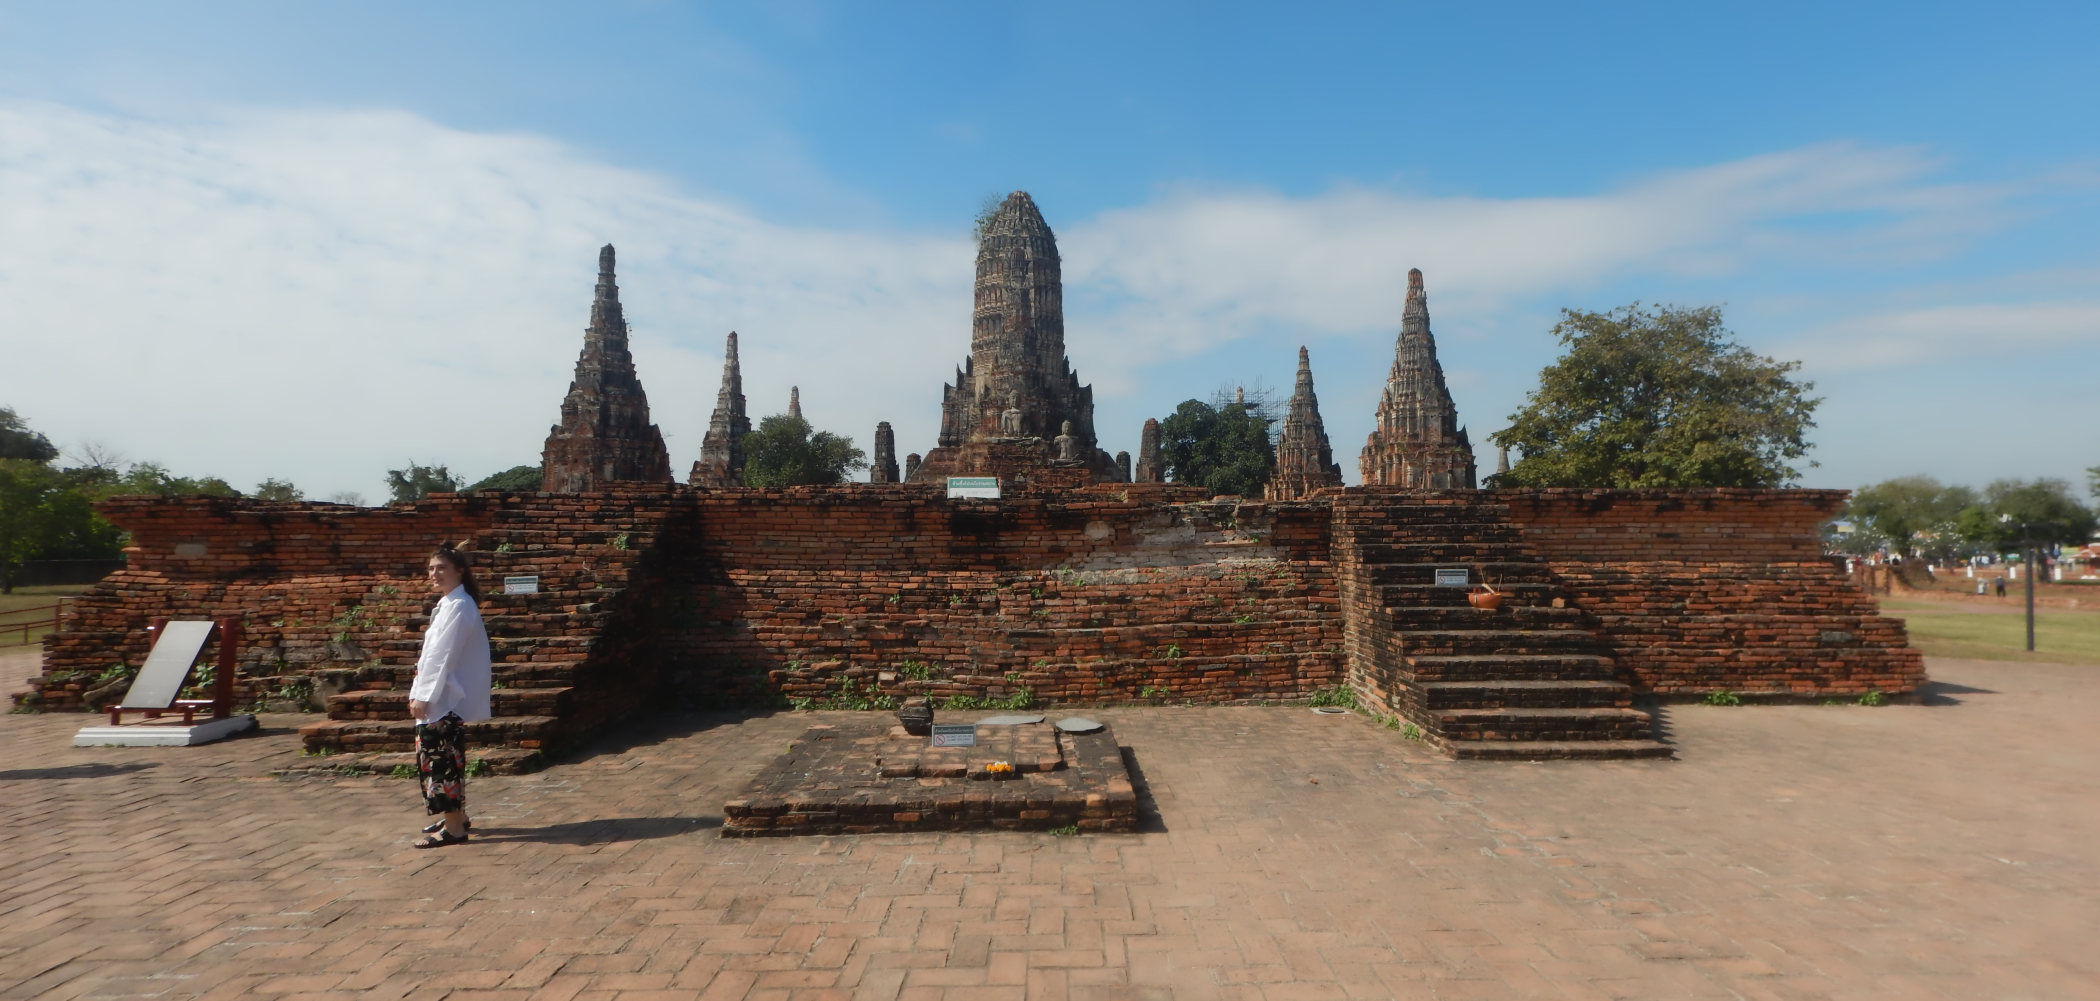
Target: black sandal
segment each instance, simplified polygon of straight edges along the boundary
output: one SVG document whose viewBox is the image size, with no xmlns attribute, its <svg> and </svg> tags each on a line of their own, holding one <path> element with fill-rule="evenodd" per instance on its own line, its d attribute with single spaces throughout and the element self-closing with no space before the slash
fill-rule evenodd
<svg viewBox="0 0 2100 1001">
<path fill-rule="evenodd" d="M 414 843 L 413 847 L 419 849 L 428 849 L 466 843 L 470 840 L 466 834 L 454 835 L 448 832 L 441 831 L 433 835 L 428 836 Z"/>
<path fill-rule="evenodd" d="M 422 833 L 429 834 L 437 834 L 444 830 L 444 823 L 442 819 L 422 829 Z M 472 820 L 466 820 L 463 825 L 463 829 L 470 832 L 472 828 Z"/>
</svg>

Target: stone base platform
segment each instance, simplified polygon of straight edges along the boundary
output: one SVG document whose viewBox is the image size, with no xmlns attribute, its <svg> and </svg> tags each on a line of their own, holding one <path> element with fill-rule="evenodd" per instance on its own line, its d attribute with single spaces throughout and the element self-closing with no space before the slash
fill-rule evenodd
<svg viewBox="0 0 2100 1001">
<path fill-rule="evenodd" d="M 72 744 L 77 747 L 114 746 L 148 747 L 163 746 L 193 746 L 214 742 L 254 728 L 257 724 L 256 716 L 244 714 L 184 724 L 175 716 L 114 726 L 86 726 L 77 731 Z"/>
<path fill-rule="evenodd" d="M 412 770 L 417 766 L 415 752 L 353 753 L 304 756 L 271 773 L 283 777 L 373 775 L 389 775 L 402 766 Z M 514 748 L 473 748 L 468 753 L 470 773 L 478 762 L 488 775 L 522 775 L 538 771 L 547 764 L 544 755 L 538 750 Z"/>
<path fill-rule="evenodd" d="M 1128 832 L 1136 828 L 1136 798 L 1121 751 L 1111 729 L 1081 734 L 1057 731 L 1049 722 L 1015 725 L 979 724 L 976 748 L 933 748 L 926 737 L 910 736 L 887 714 L 835 725 L 813 726 L 726 805 L 722 837 L 767 837 L 925 831 L 972 831 L 976 830 Z M 961 718 L 936 720 L 943 724 L 971 722 Z"/>
</svg>

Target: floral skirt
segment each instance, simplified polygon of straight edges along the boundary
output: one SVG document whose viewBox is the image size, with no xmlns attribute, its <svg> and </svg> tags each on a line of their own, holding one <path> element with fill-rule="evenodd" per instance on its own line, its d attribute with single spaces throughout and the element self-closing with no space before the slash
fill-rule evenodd
<svg viewBox="0 0 2100 1001">
<path fill-rule="evenodd" d="M 428 813 L 433 815 L 464 810 L 464 789 L 467 762 L 464 722 L 457 714 L 449 713 L 435 723 L 419 724 L 416 729 L 417 770 Z"/>
</svg>

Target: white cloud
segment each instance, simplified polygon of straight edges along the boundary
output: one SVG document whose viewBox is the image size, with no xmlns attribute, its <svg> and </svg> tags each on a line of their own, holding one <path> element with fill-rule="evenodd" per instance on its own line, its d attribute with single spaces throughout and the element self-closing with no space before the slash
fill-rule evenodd
<svg viewBox="0 0 2100 1001">
<path fill-rule="evenodd" d="M 739 329 L 752 412 L 778 412 L 794 382 L 817 423 L 869 443 L 876 420 L 893 421 L 901 450 L 925 451 L 937 431 L 939 386 L 968 349 L 972 252 L 957 225 L 954 236 L 781 227 L 658 177 L 601 163 L 544 137 L 463 133 L 402 112 L 235 112 L 208 124 L 149 124 L 40 103 L 0 101 L 0 398 L 66 445 L 93 438 L 192 475 L 219 474 L 244 487 L 267 476 L 290 477 L 317 495 L 350 488 L 376 497 L 382 470 L 408 459 L 445 462 L 469 476 L 536 459 L 581 341 L 600 243 L 616 243 L 640 373 L 680 471 L 694 459 L 716 392 L 722 334 Z M 1418 197 L 1349 187 L 1302 199 L 1256 191 L 1174 190 L 1145 205 L 1057 223 L 1064 246 L 1073 362 L 1134 437 L 1135 367 L 1201 357 L 1268 331 L 1389 343 L 1406 267 L 1424 267 L 1441 316 L 1535 309 L 1529 298 L 1634 274 L 1720 274 L 1771 259 L 1835 261 L 1868 251 L 1918 253 L 1997 221 L 2003 191 L 1920 184 L 1931 165 L 1919 152 L 1828 145 L 1658 176 L 1598 196 L 1514 199 Z M 1384 366 L 1376 361 L 1320 376 L 1328 400 L 1374 399 Z M 1864 364 L 1902 325 L 1850 329 Z M 2055 329 L 2090 331 L 2090 306 L 2044 316 Z M 1344 456 L 1348 421 L 1329 418 Z M 1957 334 L 1930 333 L 1927 342 L 1959 345 Z"/>
<path fill-rule="evenodd" d="M 1834 372 L 1915 367 L 1966 355 L 1997 354 L 2015 350 L 2026 354 L 2067 345 L 2100 346 L 2100 301 L 2056 301 L 2036 303 L 1990 304 L 1958 304 L 1869 314 L 1835 322 L 1804 333 L 1784 347 L 1788 357 L 1801 357 L 1811 369 Z"/>
</svg>

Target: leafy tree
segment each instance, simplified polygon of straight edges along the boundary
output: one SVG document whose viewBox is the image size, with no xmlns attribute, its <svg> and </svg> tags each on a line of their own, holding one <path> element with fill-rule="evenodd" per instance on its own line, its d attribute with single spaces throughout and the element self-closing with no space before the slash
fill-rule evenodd
<svg viewBox="0 0 2100 1001">
<path fill-rule="evenodd" d="M 137 462 L 120 474 L 113 466 L 98 464 L 67 471 L 79 489 L 96 499 L 120 495 L 200 495 L 238 497 L 242 494 L 221 478 L 208 476 L 197 478 L 173 476 L 161 463 Z"/>
<path fill-rule="evenodd" d="M 58 457 L 59 451 L 43 434 L 29 430 L 26 421 L 11 408 L 0 407 L 0 459 L 21 459 L 40 463 L 47 462 Z"/>
<path fill-rule="evenodd" d="M 1605 313 L 1565 310 L 1553 331 L 1568 351 L 1541 373 L 1540 386 L 1492 442 L 1519 450 L 1521 458 L 1508 473 L 1490 478 L 1493 486 L 1686 487 L 1773 487 L 1790 483 L 1798 473 L 1788 462 L 1803 457 L 1810 445 L 1803 438 L 1819 400 L 1805 395 L 1814 385 L 1788 378 L 1800 365 L 1758 356 L 1733 341 L 1718 307 L 1644 309 L 1637 303 Z"/>
<path fill-rule="evenodd" d="M 304 492 L 290 482 L 273 478 L 269 478 L 258 484 L 252 496 L 258 500 L 271 501 L 304 501 Z"/>
<path fill-rule="evenodd" d="M 392 502 L 405 503 L 417 501 L 434 492 L 456 492 L 466 483 L 462 477 L 456 477 L 444 466 L 424 466 L 411 461 L 406 470 L 391 470 L 386 474 Z"/>
<path fill-rule="evenodd" d="M 2025 537 L 2043 544 L 2081 545 L 2093 536 L 2099 517 L 2075 498 L 2070 483 L 2060 479 L 2039 479 L 2031 481 L 1999 480 L 1984 489 L 1983 502 L 1964 509 L 1957 518 L 1957 529 L 1964 538 L 2002 550 L 2017 550 L 2022 546 L 2022 523 L 2027 526 Z"/>
<path fill-rule="evenodd" d="M 849 471 L 868 468 L 865 453 L 853 445 L 852 438 L 814 430 L 805 419 L 785 414 L 777 414 L 763 418 L 758 427 L 743 438 L 746 461 L 743 477 L 746 486 L 770 487 L 841 482 Z"/>
<path fill-rule="evenodd" d="M 513 491 L 539 491 L 544 483 L 543 467 L 539 465 L 519 465 L 486 477 L 465 489 L 470 492 L 486 490 Z"/>
<path fill-rule="evenodd" d="M 1258 496 L 1274 470 L 1274 455 L 1268 438 L 1268 422 L 1248 408 L 1229 404 L 1218 408 L 1194 399 L 1185 401 L 1160 424 L 1160 455 L 1173 481 L 1201 485 L 1216 495 Z"/>
<path fill-rule="evenodd" d="M 39 555 L 45 546 L 51 519 L 51 504 L 66 488 L 63 479 L 42 461 L 25 458 L 0 458 L 0 593 L 11 593 L 21 564 Z"/>
<path fill-rule="evenodd" d="M 1966 549 L 1957 522 L 1963 510 L 1978 503 L 1978 495 L 1969 487 L 1944 485 L 1930 476 L 1914 476 L 1889 480 L 1856 490 L 1842 515 L 1857 527 L 1854 544 L 1887 551 L 1900 557 L 1917 553 L 1933 557 L 1950 557 Z"/>
</svg>

